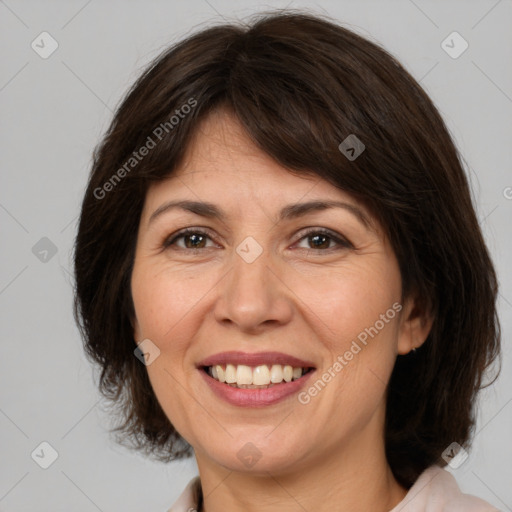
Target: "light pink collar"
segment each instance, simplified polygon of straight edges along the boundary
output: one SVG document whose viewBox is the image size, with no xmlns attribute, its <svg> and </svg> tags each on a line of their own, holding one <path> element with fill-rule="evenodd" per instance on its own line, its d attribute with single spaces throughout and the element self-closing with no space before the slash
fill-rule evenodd
<svg viewBox="0 0 512 512">
<path fill-rule="evenodd" d="M 500 512 L 499 510 L 481 499 L 461 492 L 455 479 L 452 474 L 438 466 L 432 466 L 421 474 L 402 501 L 389 512 Z M 189 512 L 197 509 L 201 489 L 199 475 L 191 480 L 175 503 L 167 512 Z"/>
</svg>

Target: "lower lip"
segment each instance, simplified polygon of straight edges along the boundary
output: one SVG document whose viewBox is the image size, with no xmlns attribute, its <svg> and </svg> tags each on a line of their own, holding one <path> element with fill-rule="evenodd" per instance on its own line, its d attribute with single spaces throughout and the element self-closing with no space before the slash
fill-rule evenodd
<svg viewBox="0 0 512 512">
<path fill-rule="evenodd" d="M 220 382 L 208 375 L 203 369 L 199 369 L 199 371 L 214 393 L 220 398 L 235 406 L 250 407 L 261 407 L 275 404 L 296 393 L 305 385 L 315 370 L 311 370 L 300 378 L 291 382 L 276 384 L 268 388 L 259 389 L 255 388 L 250 389 L 238 388 Z"/>
</svg>

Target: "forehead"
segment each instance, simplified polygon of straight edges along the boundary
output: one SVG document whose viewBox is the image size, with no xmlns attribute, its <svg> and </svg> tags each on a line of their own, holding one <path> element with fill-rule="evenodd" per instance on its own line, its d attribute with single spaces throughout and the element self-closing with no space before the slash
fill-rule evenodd
<svg viewBox="0 0 512 512">
<path fill-rule="evenodd" d="M 298 200 L 311 191 L 325 198 L 339 199 L 341 195 L 347 198 L 347 194 L 326 181 L 312 171 L 299 173 L 285 168 L 254 144 L 237 118 L 224 110 L 213 112 L 199 124 L 188 146 L 182 163 L 166 180 L 152 184 L 148 192 L 148 199 L 156 201 L 162 200 L 169 194 L 179 194 L 183 192 L 206 194 L 211 197 L 217 197 L 221 193 L 223 197 L 232 196 L 238 197 L 242 200 L 250 195 L 254 198 L 260 197 L 267 200 L 285 197 L 291 200 Z"/>
<path fill-rule="evenodd" d="M 218 111 L 211 114 L 199 125 L 188 146 L 182 164 L 167 178 L 150 186 L 147 193 L 141 222 L 145 224 L 151 223 L 154 218 L 177 203 L 192 202 L 197 203 L 186 210 L 197 212 L 204 216 L 244 221 L 253 221 L 263 216 L 275 223 L 278 219 L 295 218 L 308 212 L 319 211 L 334 207 L 334 203 L 355 215 L 363 224 L 377 234 L 380 230 L 379 224 L 366 208 L 347 192 L 333 185 L 313 172 L 298 172 L 285 168 L 255 144 L 237 119 L 224 111 Z"/>
</svg>

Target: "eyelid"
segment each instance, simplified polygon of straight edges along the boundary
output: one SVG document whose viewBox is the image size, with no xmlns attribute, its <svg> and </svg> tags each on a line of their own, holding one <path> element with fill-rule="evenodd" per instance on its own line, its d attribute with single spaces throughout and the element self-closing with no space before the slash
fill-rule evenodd
<svg viewBox="0 0 512 512">
<path fill-rule="evenodd" d="M 297 238 L 296 243 L 307 237 L 308 235 L 317 234 L 322 234 L 327 236 L 330 238 L 340 246 L 354 248 L 354 246 L 348 238 L 341 234 L 327 228 L 321 227 L 309 227 L 303 229 L 297 234 Z M 325 252 L 330 251 L 329 250 L 318 251 L 321 252 Z"/>
</svg>

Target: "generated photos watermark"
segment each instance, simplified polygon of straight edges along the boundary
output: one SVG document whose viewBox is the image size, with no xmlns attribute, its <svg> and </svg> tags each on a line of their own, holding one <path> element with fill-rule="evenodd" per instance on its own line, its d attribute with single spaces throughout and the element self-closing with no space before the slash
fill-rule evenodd
<svg viewBox="0 0 512 512">
<path fill-rule="evenodd" d="M 402 309 L 402 305 L 396 302 L 385 313 L 380 315 L 379 320 L 376 321 L 373 326 L 366 328 L 357 335 L 357 340 L 353 340 L 349 349 L 337 357 L 336 361 L 306 390 L 298 394 L 298 400 L 301 404 L 305 405 L 309 403 L 313 397 L 317 396 L 325 387 L 329 382 L 337 376 L 362 349 L 362 348 L 368 344 L 368 337 L 373 339 Z"/>
<path fill-rule="evenodd" d="M 101 200 L 119 184 L 123 178 L 135 168 L 157 145 L 168 134 L 188 115 L 197 104 L 197 100 L 192 97 L 179 108 L 174 111 L 174 115 L 171 116 L 168 121 L 163 122 L 153 129 L 152 134 L 147 137 L 146 142 L 135 151 L 133 151 L 132 156 L 100 187 L 94 189 L 93 194 L 96 199 Z"/>
</svg>

